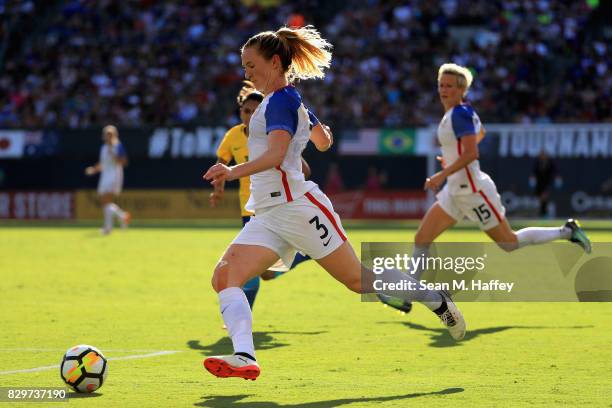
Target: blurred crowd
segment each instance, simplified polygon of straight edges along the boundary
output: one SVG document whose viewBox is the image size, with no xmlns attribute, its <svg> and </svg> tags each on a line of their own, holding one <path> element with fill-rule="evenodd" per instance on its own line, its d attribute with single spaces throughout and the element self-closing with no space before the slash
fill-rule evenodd
<svg viewBox="0 0 612 408">
<path fill-rule="evenodd" d="M 476 78 L 468 98 L 485 122 L 512 122 L 527 123 L 612 121 L 611 100 L 612 79 L 610 43 L 605 37 L 597 1 L 508 0 L 504 1 L 472 0 L 406 1 L 360 0 L 351 2 L 303 0 L 292 1 L 186 0 L 178 2 L 102 0 L 34 1 L 0 0 L 0 126 L 30 127 L 53 126 L 81 127 L 112 122 L 121 125 L 168 125 L 194 123 L 231 125 L 238 121 L 234 99 L 243 77 L 238 48 L 253 34 L 287 25 L 314 24 L 334 46 L 332 67 L 324 80 L 298 84 L 307 105 L 326 121 L 339 126 L 417 126 L 437 123 L 442 112 L 436 93 L 437 66 L 449 60 L 472 68 Z"/>
</svg>

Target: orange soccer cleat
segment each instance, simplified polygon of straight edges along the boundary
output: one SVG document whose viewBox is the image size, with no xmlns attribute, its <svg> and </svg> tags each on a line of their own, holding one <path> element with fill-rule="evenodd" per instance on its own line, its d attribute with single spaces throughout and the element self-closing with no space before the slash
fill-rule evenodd
<svg viewBox="0 0 612 408">
<path fill-rule="evenodd" d="M 229 355 L 225 356 L 215 356 L 206 358 L 203 363 L 205 368 L 212 374 L 220 378 L 235 377 L 251 380 L 255 380 L 260 374 L 260 368 L 256 361 L 241 355 Z"/>
</svg>

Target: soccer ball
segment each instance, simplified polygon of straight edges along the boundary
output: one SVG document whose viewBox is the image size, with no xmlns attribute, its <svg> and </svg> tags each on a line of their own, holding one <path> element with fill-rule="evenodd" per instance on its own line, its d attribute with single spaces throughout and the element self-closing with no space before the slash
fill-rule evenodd
<svg viewBox="0 0 612 408">
<path fill-rule="evenodd" d="M 78 345 L 70 348 L 65 354 L 60 365 L 60 374 L 64 382 L 78 392 L 93 392 L 102 386 L 108 372 L 107 360 L 97 348 L 89 345 Z"/>
</svg>

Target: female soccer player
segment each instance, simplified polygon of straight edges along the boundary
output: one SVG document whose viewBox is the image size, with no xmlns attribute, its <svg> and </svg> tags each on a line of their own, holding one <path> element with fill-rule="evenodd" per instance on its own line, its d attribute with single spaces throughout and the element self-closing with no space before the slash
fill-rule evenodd
<svg viewBox="0 0 612 408">
<path fill-rule="evenodd" d="M 123 182 L 123 167 L 127 165 L 127 157 L 126 152 L 118 137 L 118 131 L 116 127 L 112 125 L 108 125 L 103 128 L 102 135 L 103 144 L 100 150 L 99 161 L 94 166 L 90 166 L 85 169 L 85 174 L 89 176 L 100 173 L 100 176 L 97 190 L 102 202 L 104 223 L 102 232 L 105 236 L 112 231 L 113 225 L 113 215 L 117 216 L 123 228 L 127 227 L 130 221 L 131 217 L 129 212 L 123 210 L 113 202 L 115 197 L 121 193 Z"/>
<path fill-rule="evenodd" d="M 448 62 L 440 67 L 438 73 L 438 91 L 445 113 L 439 125 L 437 134 L 443 156 L 438 158 L 442 163 L 443 170 L 426 179 L 424 187 L 438 193 L 437 200 L 428 211 L 421 222 L 414 239 L 415 245 L 413 256 L 426 256 L 430 245 L 437 237 L 464 217 L 476 222 L 483 231 L 504 250 L 510 252 L 528 245 L 540 244 L 560 239 L 567 239 L 580 245 L 587 253 L 591 253 L 591 243 L 577 221 L 570 219 L 561 227 L 550 228 L 530 227 L 514 232 L 505 217 L 505 210 L 495 184 L 489 176 L 480 170 L 478 143 L 484 136 L 484 129 L 477 114 L 472 107 L 463 102 L 474 77 L 467 68 Z M 411 305 L 406 304 L 402 305 L 383 296 L 382 301 L 399 310 L 409 311 Z M 412 274 L 418 279 L 423 270 L 417 270 Z M 446 185 L 441 188 L 446 180 Z"/>
<path fill-rule="evenodd" d="M 328 199 L 311 180 L 306 182 L 300 168 L 300 157 L 309 137 L 319 149 L 327 149 L 332 140 L 327 133 L 310 135 L 308 113 L 301 101 L 300 95 L 290 82 L 296 79 L 322 78 L 331 60 L 330 45 L 312 26 L 296 29 L 284 27 L 275 32 L 262 32 L 250 38 L 242 48 L 242 61 L 247 77 L 266 96 L 251 118 L 248 143 L 250 155 L 248 162 L 230 167 L 220 163 L 211 167 L 203 177 L 215 184 L 251 175 L 251 195 L 246 207 L 256 214 L 234 240 L 215 267 L 212 284 L 219 296 L 221 312 L 234 346 L 234 355 L 210 357 L 204 360 L 204 367 L 217 377 L 238 377 L 255 380 L 261 372 L 255 357 L 252 333 L 252 314 L 241 286 L 250 279 L 261 274 L 280 257 L 286 263 L 290 263 L 297 249 L 310 255 L 333 277 L 355 292 L 372 291 L 373 274 L 362 266 L 346 237 L 339 218 Z M 398 292 L 384 288 L 380 291 L 388 295 L 404 296 L 406 300 L 419 300 L 439 316 L 453 337 L 460 339 L 465 335 L 465 323 L 461 314 L 446 293 L 425 290 Z M 402 282 L 413 278 L 397 270 L 385 270 L 386 282 Z"/>
<path fill-rule="evenodd" d="M 263 94 L 256 90 L 251 82 L 244 80 L 244 85 L 241 89 L 237 98 L 241 121 L 242 123 L 231 128 L 224 136 L 217 151 L 218 163 L 229 164 L 232 160 L 237 164 L 245 163 L 249 158 L 247 142 L 249 134 L 249 124 L 252 115 L 264 98 Z M 243 227 L 248 222 L 253 214 L 245 208 L 250 195 L 250 182 L 249 177 L 240 177 L 239 182 L 239 197 Z M 256 276 L 245 284 L 242 288 L 252 310 L 260 285 L 260 277 Z M 261 275 L 264 280 L 274 279 L 291 268 L 280 262 Z M 218 202 L 223 199 L 225 182 L 220 182 L 214 186 L 214 190 L 210 195 L 210 203 L 213 208 L 217 206 Z M 309 258 L 298 253 L 290 267 L 293 268 L 300 263 Z M 302 170 L 307 179 L 310 174 L 310 169 L 307 163 L 302 159 Z"/>
</svg>

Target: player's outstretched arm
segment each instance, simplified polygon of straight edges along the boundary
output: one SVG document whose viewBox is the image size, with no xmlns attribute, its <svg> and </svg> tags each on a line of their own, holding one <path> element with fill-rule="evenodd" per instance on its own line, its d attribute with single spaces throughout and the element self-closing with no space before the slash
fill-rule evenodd
<svg viewBox="0 0 612 408">
<path fill-rule="evenodd" d="M 268 150 L 255 160 L 250 161 L 230 167 L 220 163 L 214 165 L 204 174 L 203 178 L 209 181 L 214 185 L 226 181 L 231 181 L 267 170 L 281 165 L 284 159 L 291 141 L 291 135 L 286 130 L 272 130 L 268 136 Z"/>
<path fill-rule="evenodd" d="M 225 181 L 219 182 L 221 183 L 214 184 L 214 191 L 210 194 L 209 199 L 210 207 L 215 208 L 219 202 L 223 200 Z M 226 165 L 229 163 L 227 161 L 221 158 L 218 158 L 217 162 Z"/>
<path fill-rule="evenodd" d="M 85 174 L 89 176 L 94 175 L 100 172 L 101 170 L 101 166 L 99 162 L 92 166 L 88 166 L 85 170 Z"/>
<path fill-rule="evenodd" d="M 322 152 L 327 151 L 333 144 L 333 135 L 330 127 L 319 122 L 312 128 L 311 132 L 310 139 L 318 150 Z"/>
</svg>

